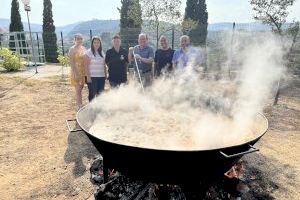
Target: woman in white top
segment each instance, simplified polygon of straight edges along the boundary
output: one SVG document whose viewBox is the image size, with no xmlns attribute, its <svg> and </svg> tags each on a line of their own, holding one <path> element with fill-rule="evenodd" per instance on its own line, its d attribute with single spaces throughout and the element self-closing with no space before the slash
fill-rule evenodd
<svg viewBox="0 0 300 200">
<path fill-rule="evenodd" d="M 85 59 L 86 61 L 86 72 L 87 82 L 89 90 L 89 94 L 88 98 L 90 102 L 96 95 L 97 95 L 104 90 L 105 82 L 107 76 L 106 71 L 105 60 L 105 56 L 102 50 L 102 43 L 100 37 L 94 36 L 91 43 L 91 47 L 86 53 Z"/>
</svg>

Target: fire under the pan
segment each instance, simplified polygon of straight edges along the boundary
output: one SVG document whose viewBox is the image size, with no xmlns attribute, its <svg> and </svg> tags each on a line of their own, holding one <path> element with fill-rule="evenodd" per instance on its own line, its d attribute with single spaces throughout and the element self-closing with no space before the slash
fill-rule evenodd
<svg viewBox="0 0 300 200">
<path fill-rule="evenodd" d="M 143 181 L 132 180 L 116 171 L 110 169 L 109 181 L 105 183 L 103 182 L 102 159 L 98 158 L 93 163 L 90 168 L 91 176 L 91 180 L 96 189 L 94 195 L 96 200 L 98 199 L 115 200 L 119 199 L 126 200 L 171 200 L 204 199 L 208 200 L 219 199 L 239 199 L 241 196 L 249 191 L 247 184 L 243 179 L 243 164 L 239 162 L 219 180 L 213 182 L 208 184 L 197 182 L 192 182 L 181 185 L 171 185 L 167 184 L 151 183 Z M 192 176 L 192 174 L 187 174 L 187 176 Z"/>
</svg>

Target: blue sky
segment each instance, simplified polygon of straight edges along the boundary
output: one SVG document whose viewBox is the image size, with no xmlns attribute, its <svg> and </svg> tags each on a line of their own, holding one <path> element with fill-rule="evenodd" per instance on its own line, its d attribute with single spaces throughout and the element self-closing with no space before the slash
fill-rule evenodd
<svg viewBox="0 0 300 200">
<path fill-rule="evenodd" d="M 54 21 L 55 25 L 58 26 L 64 25 L 80 21 L 86 21 L 92 19 L 119 19 L 119 13 L 117 9 L 121 5 L 120 0 L 52 0 Z M 252 12 L 249 0 L 207 0 L 207 7 L 209 15 L 209 23 L 222 22 L 252 22 Z M 42 23 L 43 0 L 31 0 L 32 11 L 30 13 L 30 20 L 34 23 Z M 10 18 L 10 14 L 11 0 L 0 0 L 0 18 Z M 297 0 L 290 11 L 290 16 L 288 17 L 288 21 L 296 20 L 300 20 L 300 1 Z M 20 4 L 20 11 L 23 22 L 27 20 L 25 11 L 24 11 L 22 2 L 19 0 Z M 182 0 L 183 4 L 181 8 L 183 14 L 185 5 L 185 0 Z"/>
</svg>

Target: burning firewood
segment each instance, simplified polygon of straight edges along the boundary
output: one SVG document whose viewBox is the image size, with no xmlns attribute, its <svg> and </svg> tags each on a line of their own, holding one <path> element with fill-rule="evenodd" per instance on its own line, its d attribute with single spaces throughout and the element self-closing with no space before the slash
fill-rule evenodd
<svg viewBox="0 0 300 200">
<path fill-rule="evenodd" d="M 231 168 L 231 169 L 224 174 L 226 177 L 230 178 L 234 178 L 241 179 L 243 177 L 244 169 L 241 161 L 237 163 Z"/>
</svg>

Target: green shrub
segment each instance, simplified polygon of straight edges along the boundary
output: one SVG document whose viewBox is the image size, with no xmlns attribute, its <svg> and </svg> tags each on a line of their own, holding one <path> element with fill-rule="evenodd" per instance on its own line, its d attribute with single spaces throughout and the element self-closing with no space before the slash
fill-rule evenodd
<svg viewBox="0 0 300 200">
<path fill-rule="evenodd" d="M 62 66 L 67 66 L 69 64 L 69 60 L 68 56 L 64 56 L 61 49 L 60 49 L 57 51 L 58 55 L 57 59 Z"/>
<path fill-rule="evenodd" d="M 3 63 L 2 61 L 1 66 L 2 67 L 8 71 L 16 71 L 20 69 L 23 66 L 22 59 L 17 55 L 13 52 L 7 48 L 0 48 L 0 55 L 3 59 Z"/>
</svg>

